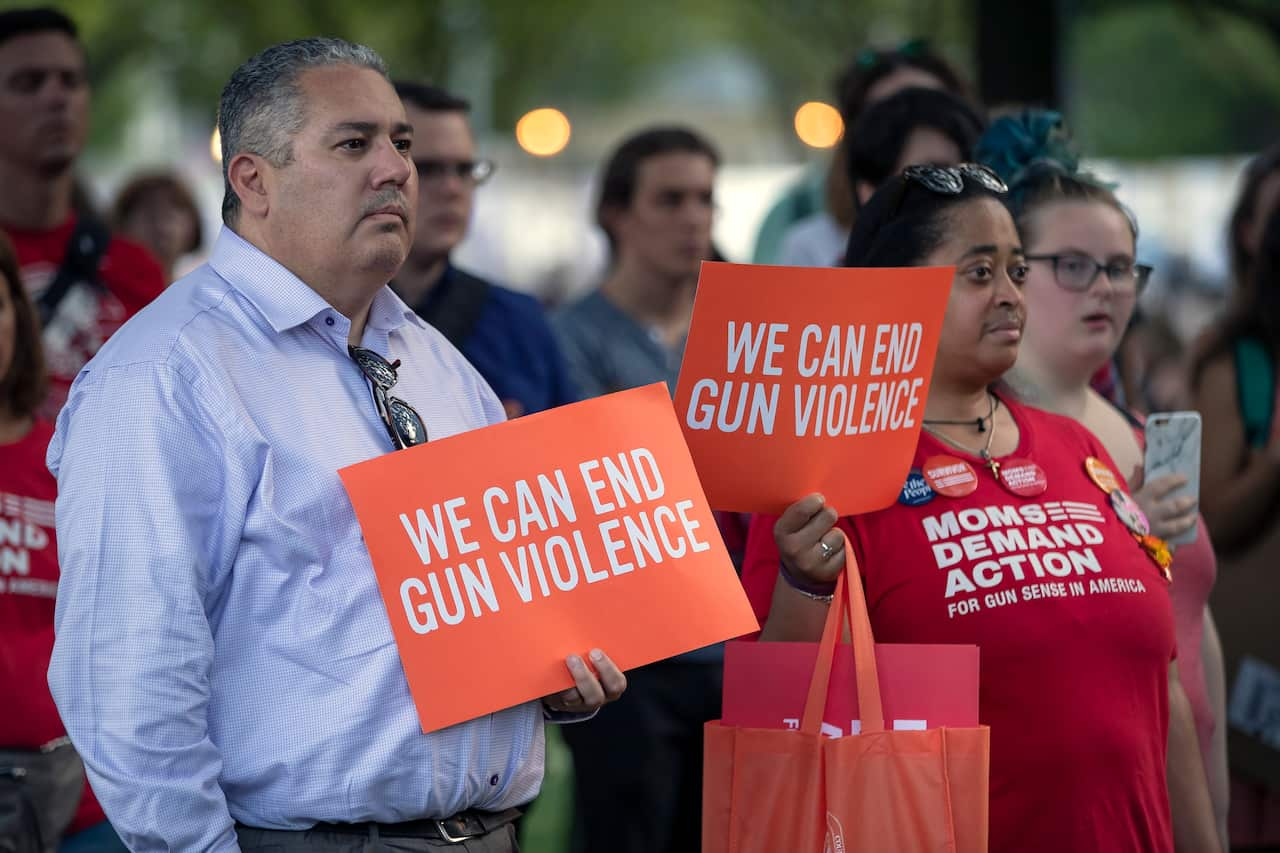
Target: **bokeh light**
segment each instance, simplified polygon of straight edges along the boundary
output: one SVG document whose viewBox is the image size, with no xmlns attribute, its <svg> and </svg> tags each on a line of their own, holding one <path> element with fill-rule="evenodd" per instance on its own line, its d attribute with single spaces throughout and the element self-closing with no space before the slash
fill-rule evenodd
<svg viewBox="0 0 1280 853">
<path fill-rule="evenodd" d="M 817 101 L 809 101 L 797 108 L 794 119 L 795 131 L 802 142 L 811 147 L 818 148 L 830 148 L 838 142 L 843 132 L 843 121 L 838 111 L 829 104 Z"/>
<path fill-rule="evenodd" d="M 221 147 L 220 132 L 216 127 L 212 134 L 210 142 L 210 153 L 212 158 L 215 163 L 221 164 L 222 158 Z"/>
<path fill-rule="evenodd" d="M 568 119 L 562 112 L 553 108 L 540 108 L 531 111 L 522 116 L 517 123 L 515 131 L 518 144 L 525 151 L 538 157 L 549 157 L 560 153 L 568 144 L 571 134 L 571 127 Z"/>
</svg>

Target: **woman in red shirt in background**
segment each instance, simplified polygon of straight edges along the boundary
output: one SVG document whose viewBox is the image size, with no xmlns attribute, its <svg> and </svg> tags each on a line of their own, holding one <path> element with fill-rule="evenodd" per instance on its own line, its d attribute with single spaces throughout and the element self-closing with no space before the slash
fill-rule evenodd
<svg viewBox="0 0 1280 853">
<path fill-rule="evenodd" d="M 797 501 L 779 518 L 756 517 L 750 532 L 742 580 L 763 623 L 762 640 L 816 640 L 822 632 L 834 580 L 845 564 L 840 530 L 849 537 L 863 575 L 869 613 L 879 643 L 974 643 L 981 648 L 980 721 L 991 727 L 990 851 L 1168 851 L 1174 848 L 1165 768 L 1196 748 L 1190 715 L 1175 717 L 1174 751 L 1167 748 L 1175 629 L 1157 542 L 1141 536 L 1143 522 L 1100 442 L 1075 422 L 1024 406 L 994 385 L 1016 360 L 1025 314 L 1022 289 L 1028 270 L 1017 232 L 1003 201 L 1004 184 L 990 171 L 967 163 L 956 168 L 912 167 L 883 186 L 862 211 L 850 239 L 846 265 L 869 267 L 955 266 L 955 273 L 913 467 L 898 503 L 878 512 L 843 518 L 817 494 Z M 1218 850 L 1210 813 L 1200 829 L 1196 850 Z"/>
<path fill-rule="evenodd" d="M 70 849 L 81 851 L 124 850 L 85 780 L 83 769 L 70 743 L 47 686 L 47 672 L 54 640 L 54 615 L 58 576 L 54 513 L 56 484 L 44 461 L 53 428 L 33 415 L 45 396 L 46 380 L 37 318 L 20 280 L 14 250 L 5 236 L 0 233 L 0 695 L 5 706 L 0 713 L 0 814 L 12 814 L 26 802 L 36 809 L 42 850 L 55 851 L 64 832 Z M 19 818 L 19 826 L 0 826 L 4 838 L 35 829 Z"/>
</svg>

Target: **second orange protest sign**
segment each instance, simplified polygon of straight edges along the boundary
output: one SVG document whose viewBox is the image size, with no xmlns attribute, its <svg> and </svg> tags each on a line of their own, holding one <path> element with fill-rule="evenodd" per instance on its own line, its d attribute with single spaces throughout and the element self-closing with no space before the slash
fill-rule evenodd
<svg viewBox="0 0 1280 853">
<path fill-rule="evenodd" d="M 556 409 L 383 456 L 340 471 L 367 543 L 410 688 L 425 732 L 521 703 L 573 686 L 563 659 L 599 646 L 624 670 L 756 630 L 757 625 L 703 495 L 664 385 L 653 385 Z"/>
<path fill-rule="evenodd" d="M 676 397 L 676 410 L 710 504 L 718 510 L 777 513 L 805 494 L 818 491 L 843 514 L 880 510 L 895 500 L 904 482 L 918 437 L 952 277 L 952 268 L 873 269 L 817 269 L 705 263 L 702 270 Z"/>
</svg>

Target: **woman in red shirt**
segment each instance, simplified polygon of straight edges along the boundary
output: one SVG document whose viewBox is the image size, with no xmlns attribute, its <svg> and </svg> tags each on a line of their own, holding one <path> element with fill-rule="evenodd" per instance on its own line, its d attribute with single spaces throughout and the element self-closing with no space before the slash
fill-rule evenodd
<svg viewBox="0 0 1280 853">
<path fill-rule="evenodd" d="M 892 643 L 972 643 L 981 648 L 980 721 L 991 727 L 990 851 L 1168 851 L 1174 849 L 1165 774 L 1174 634 L 1162 556 L 1100 442 L 1071 420 L 1023 406 L 994 385 L 1015 362 L 1026 316 L 1022 289 L 1028 270 L 1014 223 L 1002 203 L 1003 183 L 984 168 L 967 164 L 952 169 L 913 166 L 881 188 L 862 212 L 851 236 L 846 265 L 870 267 L 955 266 L 955 274 L 913 468 L 898 503 L 878 512 L 843 518 L 817 494 L 799 500 L 778 519 L 757 517 L 750 532 L 742 580 L 764 625 L 761 640 L 817 640 L 823 627 L 833 581 L 845 563 L 838 527 L 848 536 L 863 574 L 869 612 L 878 641 Z"/>
<path fill-rule="evenodd" d="M 61 833 L 79 833 L 73 843 L 78 851 L 124 850 L 84 779 L 83 769 L 73 751 L 47 685 L 47 673 L 54 640 L 54 615 L 58 576 L 54 513 L 56 482 L 44 464 L 53 427 L 33 414 L 44 399 L 46 381 L 38 323 L 31 303 L 19 279 L 15 255 L 7 238 L 0 232 L 0 693 L 6 706 L 0 714 L 0 815 L 13 814 L 22 802 L 33 804 L 38 814 L 41 849 L 54 851 Z M 0 836 L 25 831 L 3 823 Z"/>
</svg>

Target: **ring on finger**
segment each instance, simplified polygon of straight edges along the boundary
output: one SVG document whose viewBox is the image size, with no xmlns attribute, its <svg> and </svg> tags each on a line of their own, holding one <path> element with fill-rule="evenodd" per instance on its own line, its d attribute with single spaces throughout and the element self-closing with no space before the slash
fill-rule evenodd
<svg viewBox="0 0 1280 853">
<path fill-rule="evenodd" d="M 827 560 L 836 553 L 836 549 L 831 546 L 824 540 L 819 540 L 819 545 L 821 556 L 823 560 Z"/>
</svg>

